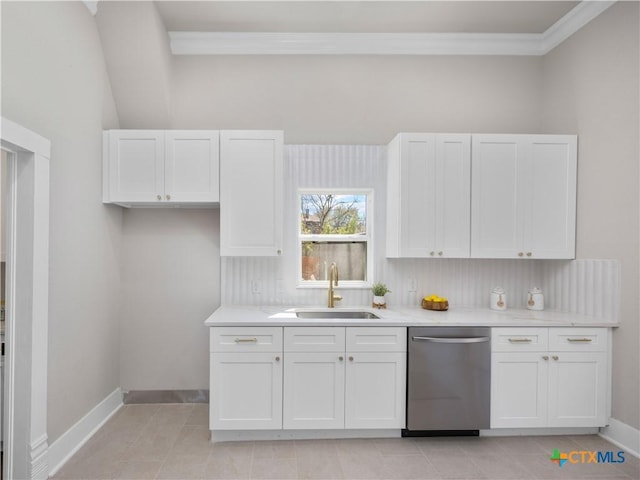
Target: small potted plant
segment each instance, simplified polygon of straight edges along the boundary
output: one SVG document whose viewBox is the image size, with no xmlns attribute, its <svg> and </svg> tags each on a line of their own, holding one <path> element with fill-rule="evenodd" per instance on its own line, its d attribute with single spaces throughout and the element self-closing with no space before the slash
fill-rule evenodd
<svg viewBox="0 0 640 480">
<path fill-rule="evenodd" d="M 384 283 L 379 282 L 372 285 L 372 291 L 374 296 L 373 299 L 373 308 L 386 308 L 385 294 L 391 292 Z"/>
</svg>

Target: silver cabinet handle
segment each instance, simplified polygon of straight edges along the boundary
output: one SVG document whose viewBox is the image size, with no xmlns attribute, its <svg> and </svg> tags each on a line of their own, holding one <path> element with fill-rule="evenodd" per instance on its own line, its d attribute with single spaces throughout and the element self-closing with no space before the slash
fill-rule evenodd
<svg viewBox="0 0 640 480">
<path fill-rule="evenodd" d="M 258 341 L 258 339 L 254 337 L 255 338 L 235 338 L 234 342 L 237 343 L 257 343 Z"/>
<path fill-rule="evenodd" d="M 559 356 L 555 355 L 552 356 L 553 360 L 557 361 L 559 358 Z"/>
<path fill-rule="evenodd" d="M 592 342 L 592 339 L 590 338 L 568 338 L 567 340 L 568 342 L 577 343 L 588 343 Z"/>
<path fill-rule="evenodd" d="M 413 336 L 412 339 L 414 341 L 422 341 L 434 343 L 448 343 L 452 344 L 483 343 L 489 341 L 491 337 L 435 337 Z"/>
<path fill-rule="evenodd" d="M 438 254 L 440 256 L 444 255 L 443 254 L 443 251 L 439 251 Z"/>
<path fill-rule="evenodd" d="M 162 196 L 158 194 L 156 198 L 158 199 L 156 200 L 162 200 Z"/>
<path fill-rule="evenodd" d="M 531 257 L 532 256 L 532 252 L 527 252 L 526 255 L 527 257 Z"/>
<path fill-rule="evenodd" d="M 349 356 L 349 361 L 354 361 L 354 357 L 353 356 Z"/>
<path fill-rule="evenodd" d="M 544 355 L 543 357 L 542 355 L 542 359 L 546 361 L 550 358 L 549 357 L 548 355 Z"/>
<path fill-rule="evenodd" d="M 524 253 L 522 252 L 518 252 L 518 254 L 516 254 L 520 257 L 523 257 L 524 255 Z"/>
<path fill-rule="evenodd" d="M 171 200 L 171 195 L 167 194 L 166 196 L 166 200 Z"/>
<path fill-rule="evenodd" d="M 275 359 L 276 362 L 279 362 L 280 361 L 280 357 L 278 356 L 276 356 Z"/>
<path fill-rule="evenodd" d="M 435 254 L 434 250 L 433 252 L 432 250 L 430 253 L 430 256 L 434 256 Z"/>
<path fill-rule="evenodd" d="M 343 356 L 339 356 L 339 361 L 343 361 L 344 359 L 344 357 Z"/>
<path fill-rule="evenodd" d="M 508 339 L 509 343 L 531 343 L 532 341 L 532 339 L 528 338 L 510 338 Z"/>
</svg>

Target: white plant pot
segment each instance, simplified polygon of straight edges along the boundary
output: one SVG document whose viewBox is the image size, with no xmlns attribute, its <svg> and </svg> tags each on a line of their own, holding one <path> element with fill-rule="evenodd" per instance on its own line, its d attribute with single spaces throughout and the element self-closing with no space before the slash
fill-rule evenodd
<svg viewBox="0 0 640 480">
<path fill-rule="evenodd" d="M 374 294 L 373 299 L 373 303 L 377 305 L 382 305 L 386 304 L 384 296 L 375 296 Z"/>
</svg>

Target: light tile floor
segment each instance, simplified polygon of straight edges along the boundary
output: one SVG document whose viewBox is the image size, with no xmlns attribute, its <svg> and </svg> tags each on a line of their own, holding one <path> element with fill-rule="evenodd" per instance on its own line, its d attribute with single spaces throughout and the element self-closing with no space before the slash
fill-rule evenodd
<svg viewBox="0 0 640 480">
<path fill-rule="evenodd" d="M 640 479 L 640 461 L 625 453 L 626 462 L 617 464 L 566 464 L 561 468 L 549 460 L 554 448 L 564 452 L 578 450 L 619 452 L 618 448 L 595 435 L 579 436 L 376 439 L 237 442 L 211 444 L 209 440 L 207 404 L 177 404 L 173 405 L 126 405 L 59 470 L 53 479 L 270 479 L 274 480 L 297 479 L 554 479 Z"/>
</svg>

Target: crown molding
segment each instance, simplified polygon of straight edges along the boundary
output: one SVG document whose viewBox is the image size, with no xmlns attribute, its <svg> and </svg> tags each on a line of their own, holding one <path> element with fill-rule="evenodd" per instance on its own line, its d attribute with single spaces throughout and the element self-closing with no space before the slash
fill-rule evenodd
<svg viewBox="0 0 640 480">
<path fill-rule="evenodd" d="M 583 1 L 543 33 L 539 34 L 439 33 L 301 33 L 279 32 L 196 32 L 174 31 L 169 32 L 171 51 L 173 55 L 526 55 L 544 55 L 615 3 L 615 1 Z"/>
<path fill-rule="evenodd" d="M 544 55 L 560 44 L 610 7 L 618 0 L 608 1 L 602 1 L 584 0 L 544 32 L 540 41 L 541 47 Z"/>
</svg>

